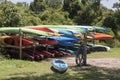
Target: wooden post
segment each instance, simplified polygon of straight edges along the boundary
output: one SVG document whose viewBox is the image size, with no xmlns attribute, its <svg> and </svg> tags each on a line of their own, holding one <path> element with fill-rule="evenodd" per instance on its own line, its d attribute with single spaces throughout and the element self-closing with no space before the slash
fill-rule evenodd
<svg viewBox="0 0 120 80">
<path fill-rule="evenodd" d="M 20 56 L 19 54 L 21 60 L 22 58 L 22 32 L 20 28 L 19 30 L 19 42 L 20 42 L 19 46 L 19 50 L 20 54 L 19 52 Z"/>
</svg>

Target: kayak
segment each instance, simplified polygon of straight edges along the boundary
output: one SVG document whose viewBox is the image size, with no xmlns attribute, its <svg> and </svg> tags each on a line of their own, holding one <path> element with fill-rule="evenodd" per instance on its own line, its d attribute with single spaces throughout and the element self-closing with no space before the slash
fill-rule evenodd
<svg viewBox="0 0 120 80">
<path fill-rule="evenodd" d="M 93 33 L 94 35 L 94 39 L 97 40 L 101 40 L 112 39 L 114 37 L 112 36 L 107 34 L 99 33 L 95 33 L 97 32 Z"/>
<path fill-rule="evenodd" d="M 15 36 L 1 36 L 0 39 L 0 44 L 6 45 L 19 46 L 20 42 L 19 44 L 20 40 L 19 42 L 19 37 Z M 33 45 L 34 43 L 34 42 L 28 39 L 24 38 L 22 38 L 22 45 L 24 46 Z"/>
<path fill-rule="evenodd" d="M 52 62 L 52 68 L 51 66 L 52 70 L 53 71 L 58 73 L 62 73 L 61 74 L 66 72 L 68 68 L 68 64 L 63 61 L 59 59 L 54 59 Z"/>
<path fill-rule="evenodd" d="M 96 27 L 94 27 L 96 31 L 102 30 L 103 31 L 109 31 L 109 28 L 107 28 L 95 26 Z"/>
<path fill-rule="evenodd" d="M 91 44 L 87 44 L 88 47 L 90 47 L 90 49 L 92 52 L 99 51 L 110 51 L 110 47 L 108 46 L 100 45 L 94 44 L 96 45 Z"/>
<path fill-rule="evenodd" d="M 37 36 L 39 37 L 33 36 L 35 37 L 30 37 L 33 39 L 39 43 L 39 44 L 43 44 L 54 45 L 58 43 L 56 40 L 50 38 L 42 37 Z"/>
<path fill-rule="evenodd" d="M 59 40 L 58 45 L 63 46 L 73 46 L 75 44 L 73 42 L 69 41 L 60 41 Z"/>
<path fill-rule="evenodd" d="M 6 48 L 4 49 L 8 52 L 5 54 L 7 54 L 12 58 L 19 59 L 20 58 L 19 49 L 11 48 Z M 29 54 L 30 53 L 26 52 L 28 53 L 24 52 L 22 54 L 22 59 L 25 59 L 33 61 L 34 60 L 34 56 Z"/>
<path fill-rule="evenodd" d="M 78 28 L 76 28 L 74 24 L 73 26 L 71 25 L 39 25 L 42 26 L 49 28 L 58 28 L 65 29 L 69 29 L 77 31 L 83 33 L 85 33 L 85 30 Z"/>
<path fill-rule="evenodd" d="M 59 36 L 61 37 L 55 36 L 50 36 L 49 38 L 53 39 L 58 41 L 58 45 L 68 46 L 72 46 L 80 40 L 81 39 L 73 36 Z"/>
<path fill-rule="evenodd" d="M 49 36 L 51 35 L 47 32 L 37 30 L 25 28 L 17 27 L 2 27 L 1 29 L 0 27 L 0 32 L 7 33 L 18 33 L 19 34 L 20 29 L 21 31 L 21 32 L 30 34 L 41 35 L 45 36 Z"/>
<path fill-rule="evenodd" d="M 50 36 L 49 38 L 59 41 L 68 41 L 73 42 L 77 42 L 81 39 L 74 36 L 59 36 L 61 37 L 57 36 Z"/>
<path fill-rule="evenodd" d="M 36 30 L 47 32 L 52 33 L 53 33 L 55 32 L 50 29 L 45 27 L 39 26 L 28 26 L 25 28 Z"/>
<path fill-rule="evenodd" d="M 35 50 L 35 51 L 31 48 L 27 48 L 29 49 L 24 49 L 23 52 L 24 53 L 28 54 L 34 57 L 34 60 L 38 61 L 44 59 L 44 55 L 40 54 L 40 52 Z"/>
</svg>

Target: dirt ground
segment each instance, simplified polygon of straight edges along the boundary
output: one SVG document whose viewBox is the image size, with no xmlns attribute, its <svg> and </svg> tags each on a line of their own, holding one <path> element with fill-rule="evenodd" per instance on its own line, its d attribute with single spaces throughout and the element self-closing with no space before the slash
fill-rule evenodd
<svg viewBox="0 0 120 80">
<path fill-rule="evenodd" d="M 109 68 L 116 69 L 120 69 L 120 59 L 118 58 L 101 58 L 97 59 L 89 58 L 91 59 L 87 59 L 87 64 L 98 67 Z M 75 61 L 75 57 L 69 57 L 61 59 L 66 62 L 66 64 L 67 62 L 69 66 L 73 65 L 71 66 L 76 65 Z"/>
</svg>

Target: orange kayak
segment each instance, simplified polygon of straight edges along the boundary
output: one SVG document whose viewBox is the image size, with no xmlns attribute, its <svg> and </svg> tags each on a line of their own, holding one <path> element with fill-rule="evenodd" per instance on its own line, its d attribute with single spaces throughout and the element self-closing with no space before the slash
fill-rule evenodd
<svg viewBox="0 0 120 80">
<path fill-rule="evenodd" d="M 94 39 L 97 40 L 101 40 L 112 39 L 114 37 L 112 36 L 107 34 L 99 33 L 93 33 L 94 35 Z"/>
</svg>

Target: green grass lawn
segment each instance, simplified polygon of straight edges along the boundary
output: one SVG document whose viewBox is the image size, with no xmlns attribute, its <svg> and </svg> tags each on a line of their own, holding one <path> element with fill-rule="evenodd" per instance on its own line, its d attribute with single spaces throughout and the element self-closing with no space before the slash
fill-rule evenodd
<svg viewBox="0 0 120 80">
<path fill-rule="evenodd" d="M 90 54 L 88 54 L 88 58 L 120 58 L 120 48 L 111 48 L 111 50 L 107 52 L 94 52 Z"/>
<path fill-rule="evenodd" d="M 50 70 L 51 65 L 51 61 L 47 60 L 44 60 L 39 62 L 19 60 L 7 60 L 5 59 L 0 61 L 0 80 L 120 80 L 120 70 L 108 69 L 103 68 L 95 67 L 91 65 L 88 66 L 78 67 L 74 65 L 69 67 L 66 73 L 62 74 L 55 73 Z M 114 49 L 110 49 L 112 50 L 108 52 L 98 52 L 98 53 L 96 52 L 88 55 L 88 58 L 103 58 L 107 57 L 120 58 L 120 53 L 119 55 L 120 51 L 119 48 L 112 48 Z"/>
</svg>

